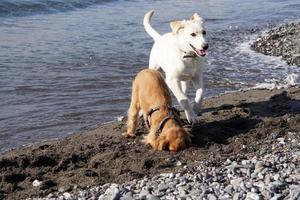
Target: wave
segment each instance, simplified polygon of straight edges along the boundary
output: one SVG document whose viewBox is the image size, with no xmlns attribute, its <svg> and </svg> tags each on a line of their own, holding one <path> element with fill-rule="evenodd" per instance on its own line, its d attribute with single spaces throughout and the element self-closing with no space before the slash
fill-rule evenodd
<svg viewBox="0 0 300 200">
<path fill-rule="evenodd" d="M 92 5 L 100 4 L 108 2 L 116 1 L 118 0 L 0 0 L 0 17 L 13 16 L 20 16 L 37 14 L 50 13 L 60 12 L 72 10 L 79 8 L 85 8 Z"/>
</svg>

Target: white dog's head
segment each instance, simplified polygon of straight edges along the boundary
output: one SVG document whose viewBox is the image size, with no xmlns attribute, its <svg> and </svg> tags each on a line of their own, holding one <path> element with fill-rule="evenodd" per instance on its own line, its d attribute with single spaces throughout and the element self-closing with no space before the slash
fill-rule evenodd
<svg viewBox="0 0 300 200">
<path fill-rule="evenodd" d="M 201 57 L 206 55 L 206 51 L 208 48 L 208 44 L 205 37 L 206 33 L 205 29 L 203 25 L 203 20 L 198 14 L 194 14 L 190 19 L 191 20 L 176 21 L 172 21 L 170 24 L 172 31 L 172 33 L 178 36 L 179 41 L 180 49 L 185 52 L 194 52 L 197 56 Z"/>
</svg>

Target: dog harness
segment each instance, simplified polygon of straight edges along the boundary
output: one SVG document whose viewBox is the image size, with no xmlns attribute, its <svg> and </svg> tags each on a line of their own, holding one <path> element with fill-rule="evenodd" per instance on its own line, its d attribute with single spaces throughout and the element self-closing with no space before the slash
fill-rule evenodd
<svg viewBox="0 0 300 200">
<path fill-rule="evenodd" d="M 179 116 L 180 116 L 180 112 L 174 107 L 169 105 L 166 105 L 166 106 L 168 110 L 168 115 L 162 119 L 157 128 L 156 133 L 158 136 L 161 133 L 165 124 L 169 119 L 173 119 L 174 120 L 179 124 L 181 124 L 181 122 L 176 115 Z M 150 129 L 150 124 L 151 116 L 152 114 L 160 109 L 160 106 L 159 106 L 152 108 L 147 112 L 146 117 L 146 123 L 148 128 Z M 175 113 L 177 114 L 174 114 Z"/>
</svg>

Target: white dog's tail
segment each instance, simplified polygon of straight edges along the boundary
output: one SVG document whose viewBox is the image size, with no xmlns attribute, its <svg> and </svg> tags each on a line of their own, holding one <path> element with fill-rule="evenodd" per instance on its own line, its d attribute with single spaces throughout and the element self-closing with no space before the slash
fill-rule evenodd
<svg viewBox="0 0 300 200">
<path fill-rule="evenodd" d="M 154 12 L 154 10 L 153 10 L 149 11 L 149 12 L 145 14 L 143 23 L 146 31 L 154 40 L 155 41 L 157 41 L 161 36 L 156 30 L 155 31 L 151 25 L 151 17 L 153 16 Z"/>
</svg>

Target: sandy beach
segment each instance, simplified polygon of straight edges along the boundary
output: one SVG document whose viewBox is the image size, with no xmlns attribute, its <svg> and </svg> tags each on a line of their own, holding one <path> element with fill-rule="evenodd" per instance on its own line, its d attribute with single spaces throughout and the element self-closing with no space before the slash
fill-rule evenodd
<svg viewBox="0 0 300 200">
<path fill-rule="evenodd" d="M 0 199 L 22 199 L 32 197 L 42 197 L 52 192 L 59 194 L 64 192 L 95 185 L 101 185 L 107 183 L 119 183 L 167 172 L 175 172 L 184 166 L 193 167 L 198 161 L 206 161 L 220 167 L 228 159 L 235 159 L 250 158 L 254 156 L 260 157 L 269 153 L 273 154 L 272 145 L 278 142 L 275 138 L 288 137 L 288 132 L 300 132 L 300 90 L 298 86 L 287 89 L 273 90 L 251 90 L 225 94 L 218 97 L 213 97 L 205 100 L 203 112 L 199 117 L 200 123 L 192 129 L 192 146 L 178 153 L 162 152 L 155 151 L 141 143 L 141 138 L 146 130 L 144 124 L 138 127 L 139 136 L 133 140 L 121 138 L 121 134 L 126 128 L 124 121 L 105 124 L 93 130 L 71 135 L 61 140 L 47 142 L 20 149 L 8 151 L 0 156 Z M 38 187 L 33 187 L 32 182 L 37 179 L 43 183 Z M 296 140 L 290 145 L 298 145 L 300 141 Z"/>
<path fill-rule="evenodd" d="M 102 200 L 165 199 L 205 199 L 209 200 L 226 199 L 249 199 L 254 200 L 271 199 L 300 200 L 300 94 L 299 77 L 300 55 L 300 22 L 293 22 L 299 18 L 299 3 L 295 0 L 274 3 L 270 1 L 245 2 L 233 1 L 212 3 L 208 1 L 195 2 L 183 1 L 87 1 L 62 2 L 49 1 L 49 5 L 30 0 L 13 3 L 4 2 L 0 10 L 0 35 L 7 39 L 2 43 L 0 74 L 1 85 L 0 90 L 1 109 L 0 122 L 1 127 L 0 142 L 0 199 L 47 199 L 51 200 L 96 199 Z M 181 115 L 192 136 L 191 146 L 179 152 L 156 151 L 140 142 L 148 130 L 141 118 L 136 139 L 125 139 L 121 135 L 126 129 L 126 118 L 116 121 L 128 109 L 132 79 L 137 71 L 148 65 L 149 52 L 153 41 L 145 33 L 141 21 L 145 12 L 153 8 L 157 9 L 156 27 L 161 31 L 170 26 L 168 21 L 189 16 L 196 11 L 201 13 L 207 22 L 210 46 L 204 70 L 206 90 L 202 112 L 198 117 L 200 122 L 192 127 L 188 125 L 182 110 Z M 254 42 L 251 36 L 262 33 Z"/>
</svg>

